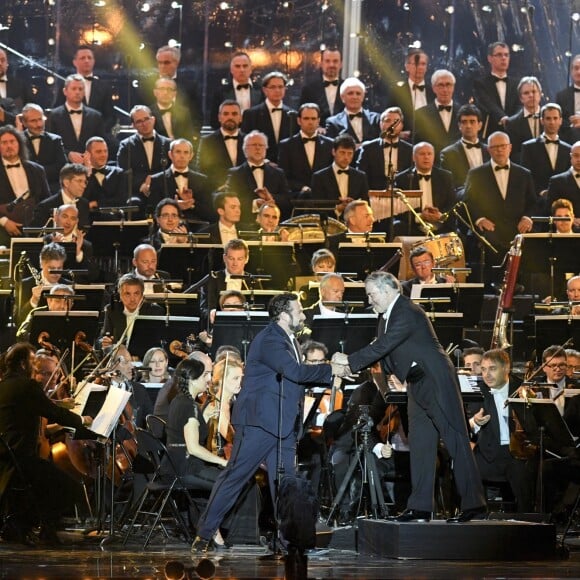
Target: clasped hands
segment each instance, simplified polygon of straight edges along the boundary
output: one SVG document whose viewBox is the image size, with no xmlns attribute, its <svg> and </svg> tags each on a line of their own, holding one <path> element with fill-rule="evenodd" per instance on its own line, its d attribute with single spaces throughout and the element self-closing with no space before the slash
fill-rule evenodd
<svg viewBox="0 0 580 580">
<path fill-rule="evenodd" d="M 346 354 L 337 352 L 332 357 L 331 362 L 332 370 L 332 374 L 339 377 L 344 377 L 348 376 L 352 374 L 348 361 L 348 357 Z"/>
</svg>

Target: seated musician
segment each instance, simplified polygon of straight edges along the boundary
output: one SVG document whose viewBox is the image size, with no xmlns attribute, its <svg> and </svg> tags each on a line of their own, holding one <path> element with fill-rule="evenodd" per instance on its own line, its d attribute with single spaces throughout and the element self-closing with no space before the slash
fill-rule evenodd
<svg viewBox="0 0 580 580">
<path fill-rule="evenodd" d="M 567 357 L 565 349 L 558 345 L 551 345 L 542 352 L 542 369 L 544 373 L 544 378 L 541 377 L 538 379 L 554 386 L 550 388 L 550 397 L 554 399 L 559 411 L 562 416 L 564 414 L 566 399 L 562 389 L 569 388 L 576 388 L 576 382 L 568 378 L 567 373 Z"/>
<path fill-rule="evenodd" d="M 577 380 L 580 379 L 580 351 L 573 349 L 566 349 L 567 361 L 567 374 L 568 378 Z"/>
<path fill-rule="evenodd" d="M 508 354 L 499 348 L 484 352 L 481 365 L 483 383 L 481 388 L 484 399 L 483 406 L 477 404 L 470 407 L 472 414 L 468 424 L 476 437 L 474 453 L 483 482 L 494 482 L 507 480 L 515 497 L 518 512 L 529 512 L 533 510 L 534 504 L 535 464 L 534 460 L 515 457 L 510 450 L 510 434 L 515 431 L 514 420 L 506 403 L 509 395 L 515 391 L 518 385 L 514 378 L 510 376 L 511 362 Z"/>
<path fill-rule="evenodd" d="M 157 229 L 147 241 L 157 252 L 163 244 L 187 243 L 188 239 L 188 230 L 186 225 L 183 221 L 183 215 L 176 200 L 169 198 L 164 198 L 159 202 L 155 208 L 154 215 L 155 221 L 157 225 Z M 183 234 L 182 236 L 171 234 Z"/>
<path fill-rule="evenodd" d="M 435 262 L 433 254 L 424 246 L 418 246 L 411 251 L 410 256 L 410 260 L 411 268 L 416 276 L 401 283 L 403 294 L 410 297 L 413 284 L 427 284 L 450 283 L 455 282 L 455 278 L 451 275 L 439 276 L 432 271 L 435 266 Z"/>
<path fill-rule="evenodd" d="M 352 243 L 364 245 L 367 241 L 366 237 L 352 236 L 348 234 L 367 234 L 372 231 L 374 222 L 374 212 L 369 204 L 366 200 L 358 199 L 350 202 L 345 208 L 343 213 L 343 217 L 348 231 L 334 235 L 329 238 L 329 246 L 334 253 L 338 252 L 340 243 Z M 373 237 L 372 242 L 385 241 L 377 237 Z"/>
<path fill-rule="evenodd" d="M 342 302 L 345 289 L 344 282 L 340 274 L 330 273 L 323 276 L 320 282 L 319 289 L 319 300 L 314 304 L 303 311 L 306 318 L 305 322 L 305 326 L 312 330 L 314 316 L 318 315 L 328 317 L 333 317 L 342 316 L 341 308 L 331 305 L 325 305 L 324 302 Z M 301 336 L 309 336 L 309 333 L 303 331 Z"/>
<path fill-rule="evenodd" d="M 263 233 L 272 233 L 272 236 L 264 236 L 260 239 L 264 242 L 269 241 L 288 241 L 289 233 L 287 229 L 283 228 L 279 228 L 280 218 L 281 214 L 280 209 L 274 202 L 266 202 L 259 207 L 256 217 L 256 221 L 258 228 L 258 232 Z"/>
<path fill-rule="evenodd" d="M 310 263 L 311 269 L 314 275 L 311 280 L 314 281 L 320 281 L 324 275 L 331 272 L 335 272 L 336 266 L 336 259 L 333 252 L 325 248 L 320 248 L 313 253 Z M 315 303 L 319 297 L 316 288 L 310 288 L 306 285 L 300 288 L 300 297 L 303 307 L 308 307 Z"/>
<path fill-rule="evenodd" d="M 471 375 L 481 376 L 481 362 L 483 357 L 484 351 L 481 347 L 470 347 L 463 350 L 463 367 L 469 369 Z"/>
<path fill-rule="evenodd" d="M 145 284 L 145 292 L 150 292 L 159 289 L 164 289 L 163 279 L 170 279 L 169 273 L 157 269 L 158 258 L 154 247 L 149 244 L 142 243 L 134 247 L 132 264 L 135 268 L 131 273 L 138 278 L 142 279 Z"/>
<path fill-rule="evenodd" d="M 2 377 L 0 383 L 0 430 L 4 439 L 12 449 L 31 489 L 35 502 L 12 489 L 13 484 L 17 485 L 13 466 L 4 449 L 0 450 L 0 468 L 1 492 L 5 513 L 7 517 L 2 532 L 3 540 L 34 545 L 38 539 L 46 545 L 54 546 L 60 542 L 57 532 L 61 516 L 67 512 L 71 512 L 75 504 L 82 505 L 84 501 L 82 486 L 49 462 L 38 457 L 38 436 L 41 416 L 52 422 L 79 429 L 92 423 L 92 417 L 82 417 L 52 403 L 43 391 L 41 385 L 31 378 L 34 358 L 34 348 L 28 343 L 17 343 L 4 354 Z M 33 536 L 32 529 L 40 523 L 39 539 Z"/>
<path fill-rule="evenodd" d="M 567 296 L 568 301 L 577 303 L 580 302 L 580 275 L 578 275 L 570 278 L 567 282 L 566 288 Z M 580 303 L 572 305 L 569 313 L 573 315 L 580 315 Z"/>
<path fill-rule="evenodd" d="M 163 384 L 170 379 L 171 375 L 170 373 L 168 356 L 165 350 L 160 347 L 153 347 L 146 351 L 142 360 L 142 373 L 145 373 L 147 380 L 143 382 L 154 383 L 158 383 Z M 149 368 L 148 372 L 143 370 Z"/>
<path fill-rule="evenodd" d="M 560 220 L 554 222 L 555 233 L 560 234 L 569 234 L 578 233 L 578 229 L 574 227 L 574 219 L 575 219 L 573 206 L 569 199 L 561 198 L 554 201 L 551 206 L 551 215 L 554 217 L 563 217 L 568 218 L 568 221 Z"/>
</svg>

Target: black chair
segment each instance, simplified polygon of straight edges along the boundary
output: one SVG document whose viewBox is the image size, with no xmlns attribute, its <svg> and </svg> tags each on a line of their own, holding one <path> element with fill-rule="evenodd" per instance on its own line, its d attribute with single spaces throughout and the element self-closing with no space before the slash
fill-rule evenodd
<svg viewBox="0 0 580 580">
<path fill-rule="evenodd" d="M 165 443 L 166 439 L 166 421 L 156 415 L 150 414 L 146 416 L 146 423 L 148 431 L 154 435 L 158 439 Z"/>
</svg>

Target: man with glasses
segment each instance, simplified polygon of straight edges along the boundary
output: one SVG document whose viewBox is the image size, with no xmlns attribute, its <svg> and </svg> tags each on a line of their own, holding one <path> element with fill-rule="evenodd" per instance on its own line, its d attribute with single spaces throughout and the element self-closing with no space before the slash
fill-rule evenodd
<svg viewBox="0 0 580 580">
<path fill-rule="evenodd" d="M 182 138 L 190 140 L 194 140 L 194 126 L 192 116 L 190 111 L 177 96 L 177 85 L 175 81 L 169 78 L 160 77 L 155 83 L 153 91 L 155 102 L 150 106 L 152 114 L 155 118 L 155 129 L 158 133 L 171 139 Z"/>
<path fill-rule="evenodd" d="M 566 400 L 564 394 L 558 397 L 560 391 L 566 388 L 575 388 L 576 384 L 567 377 L 568 364 L 566 352 L 562 346 L 558 345 L 551 345 L 544 350 L 542 354 L 542 369 L 545 374 L 545 382 L 553 385 L 550 389 L 550 396 L 555 399 L 556 406 L 562 415 L 564 414 L 565 402 Z"/>
<path fill-rule="evenodd" d="M 435 266 L 435 262 L 433 254 L 424 246 L 418 246 L 411 251 L 410 258 L 411 267 L 416 276 L 402 283 L 402 291 L 405 296 L 410 296 L 413 284 L 427 284 L 450 283 L 455 282 L 455 278 L 450 274 L 443 276 L 436 276 L 432 271 Z"/>
</svg>

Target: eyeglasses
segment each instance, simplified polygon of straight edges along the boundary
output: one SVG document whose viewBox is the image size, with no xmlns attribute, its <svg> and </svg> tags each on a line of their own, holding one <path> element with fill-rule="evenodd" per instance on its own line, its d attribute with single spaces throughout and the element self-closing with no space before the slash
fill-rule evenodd
<svg viewBox="0 0 580 580">
<path fill-rule="evenodd" d="M 550 363 L 552 364 L 548 364 L 544 365 L 548 368 L 553 369 L 564 369 L 568 368 L 568 367 L 567 363 Z"/>
<path fill-rule="evenodd" d="M 422 261 L 416 261 L 412 262 L 412 265 L 415 267 L 426 267 L 432 264 L 432 261 L 430 260 L 424 260 Z"/>
<path fill-rule="evenodd" d="M 134 120 L 133 123 L 135 125 L 141 125 L 148 122 L 152 120 L 152 117 L 146 117 L 142 119 Z"/>
<path fill-rule="evenodd" d="M 173 214 L 163 213 L 158 216 L 161 218 L 168 219 L 172 218 L 176 219 L 180 218 L 178 214 Z"/>
</svg>

